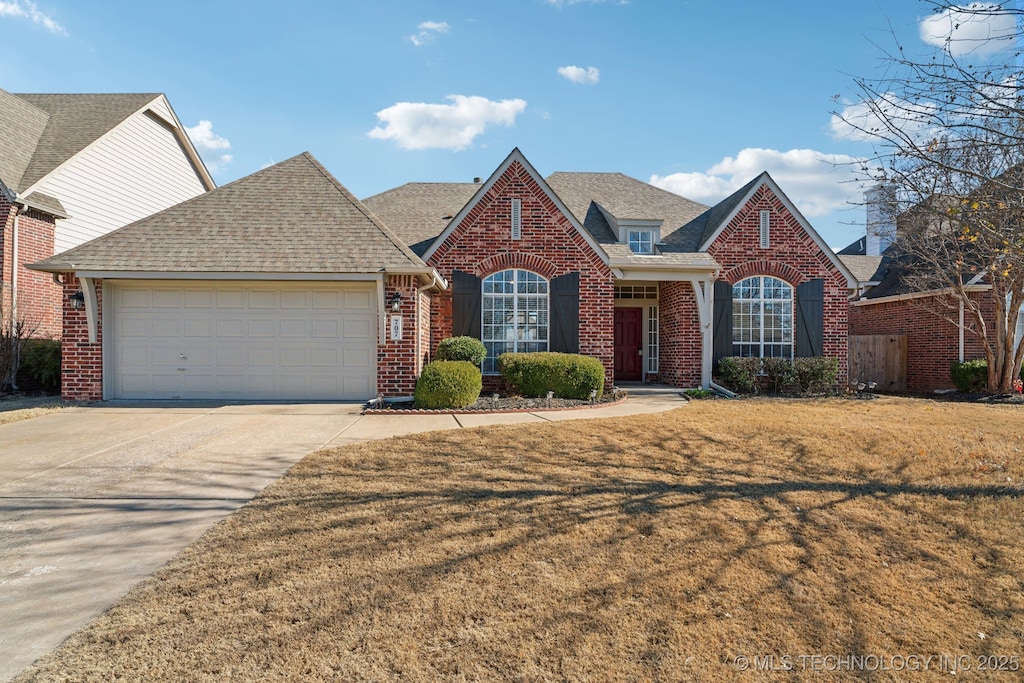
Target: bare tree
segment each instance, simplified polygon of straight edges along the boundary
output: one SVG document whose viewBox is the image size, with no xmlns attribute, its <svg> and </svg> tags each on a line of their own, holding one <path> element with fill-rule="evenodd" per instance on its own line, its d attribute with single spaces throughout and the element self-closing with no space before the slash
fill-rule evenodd
<svg viewBox="0 0 1024 683">
<path fill-rule="evenodd" d="M 1024 344 L 1017 344 L 1015 332 L 1024 297 L 1024 77 L 1020 47 L 1022 11 L 1013 0 L 960 5 L 936 0 L 924 0 L 931 14 L 924 24 L 935 50 L 917 56 L 896 41 L 895 50 L 883 51 L 883 71 L 879 77 L 856 77 L 857 103 L 833 114 L 847 124 L 856 136 L 872 143 L 875 151 L 860 170 L 865 178 L 889 187 L 897 220 L 896 247 L 906 282 L 917 290 L 937 293 L 928 302 L 938 305 L 949 320 L 957 323 L 962 309 L 986 351 L 989 391 L 1007 393 L 1021 372 Z"/>
</svg>

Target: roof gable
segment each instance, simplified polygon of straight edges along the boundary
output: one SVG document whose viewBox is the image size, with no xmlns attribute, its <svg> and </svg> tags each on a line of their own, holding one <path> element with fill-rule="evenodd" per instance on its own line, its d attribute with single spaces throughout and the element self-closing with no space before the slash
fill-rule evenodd
<svg viewBox="0 0 1024 683">
<path fill-rule="evenodd" d="M 849 287 L 856 287 L 858 283 L 857 279 L 850 270 L 824 241 L 766 171 L 761 174 L 724 200 L 707 211 L 695 221 L 700 225 L 703 237 L 699 249 L 706 252 L 738 214 L 750 201 L 761 186 L 766 186 L 769 192 L 775 195 L 820 250 L 846 279 Z"/>
<path fill-rule="evenodd" d="M 216 272 L 296 274 L 377 273 L 388 270 L 427 272 L 427 266 L 307 152 L 177 205 L 33 265 L 35 269 L 49 271 L 187 273 L 212 273 Z"/>
<path fill-rule="evenodd" d="M 607 264 L 609 259 L 607 253 L 584 227 L 577 217 L 569 210 L 551 187 L 529 162 L 518 148 L 514 148 L 504 161 L 500 164 L 486 181 L 480 185 L 472 197 L 426 250 L 423 254 L 423 259 L 428 261 L 431 257 L 502 177 L 506 174 L 514 164 L 519 164 L 552 202 L 557 209 L 603 261 Z"/>
</svg>

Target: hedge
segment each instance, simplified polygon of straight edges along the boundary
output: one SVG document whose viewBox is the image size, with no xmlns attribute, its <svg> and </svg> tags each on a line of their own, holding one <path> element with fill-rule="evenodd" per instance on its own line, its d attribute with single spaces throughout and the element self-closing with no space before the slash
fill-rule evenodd
<svg viewBox="0 0 1024 683">
<path fill-rule="evenodd" d="M 596 397 L 600 398 L 603 393 L 605 369 L 602 363 L 596 358 L 582 355 L 550 352 L 506 353 L 499 356 L 498 362 L 501 373 L 509 389 L 523 396 L 543 397 L 551 390 L 556 398 L 589 400 L 592 391 L 596 391 Z"/>
<path fill-rule="evenodd" d="M 719 360 L 718 373 L 724 386 L 738 393 L 756 393 L 763 390 L 769 393 L 782 393 L 788 390 L 794 390 L 800 393 L 825 393 L 835 385 L 838 375 L 838 362 L 835 358 L 811 357 L 790 359 L 784 358 L 725 357 Z"/>
<path fill-rule="evenodd" d="M 973 359 L 962 363 L 954 361 L 951 366 L 951 379 L 958 391 L 969 393 L 985 391 L 988 386 L 987 359 Z M 1019 378 L 1024 382 L 1024 367 Z"/>
<path fill-rule="evenodd" d="M 482 377 L 480 369 L 469 361 L 433 361 L 425 366 L 417 381 L 414 393 L 414 404 L 416 408 L 437 409 L 462 408 L 473 404 L 478 398 L 482 388 Z"/>
<path fill-rule="evenodd" d="M 469 336 L 448 337 L 439 341 L 437 356 L 437 360 L 460 361 L 467 361 L 477 366 L 481 365 L 487 354 L 486 348 L 481 340 Z"/>
</svg>

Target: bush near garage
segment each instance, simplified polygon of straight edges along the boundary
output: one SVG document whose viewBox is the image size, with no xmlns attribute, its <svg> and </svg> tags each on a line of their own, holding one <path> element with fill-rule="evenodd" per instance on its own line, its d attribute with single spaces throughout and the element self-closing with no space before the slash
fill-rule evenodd
<svg viewBox="0 0 1024 683">
<path fill-rule="evenodd" d="M 600 399 L 603 394 L 605 371 L 603 364 L 596 358 L 582 355 L 551 352 L 505 353 L 498 357 L 499 368 L 507 387 L 512 391 L 528 397 L 543 397 L 550 391 L 558 398 L 587 400 L 591 398 L 591 391 L 596 391 L 596 398 Z"/>
<path fill-rule="evenodd" d="M 951 368 L 951 379 L 958 391 L 968 393 L 976 393 L 986 391 L 988 386 L 987 359 L 975 359 L 962 362 L 953 362 Z M 1019 378 L 1024 382 L 1024 367 Z"/>
<path fill-rule="evenodd" d="M 478 398 L 482 388 L 482 376 L 479 367 L 468 361 L 450 361 L 440 360 L 427 363 L 417 381 L 414 393 L 414 404 L 416 408 L 431 409 L 445 409 L 462 408 L 473 404 Z"/>
<path fill-rule="evenodd" d="M 437 360 L 458 361 L 466 361 L 480 367 L 487 354 L 486 348 L 481 340 L 469 336 L 447 337 L 438 343 Z"/>
<path fill-rule="evenodd" d="M 59 393 L 61 376 L 61 344 L 59 340 L 39 338 L 34 338 L 26 340 L 22 353 L 19 371 L 19 386 L 24 389 L 31 390 L 37 389 L 48 393 Z"/>
</svg>

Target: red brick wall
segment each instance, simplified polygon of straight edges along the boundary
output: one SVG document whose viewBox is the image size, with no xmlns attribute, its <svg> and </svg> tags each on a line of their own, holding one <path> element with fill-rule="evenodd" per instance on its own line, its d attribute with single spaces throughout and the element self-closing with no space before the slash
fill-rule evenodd
<svg viewBox="0 0 1024 683">
<path fill-rule="evenodd" d="M 418 280 L 414 275 L 389 276 L 385 289 L 385 302 L 389 301 L 393 294 L 397 292 L 402 296 L 398 312 L 392 311 L 391 306 L 386 304 L 387 317 L 384 340 L 378 345 L 377 392 L 385 397 L 410 396 L 414 393 L 415 385 L 419 372 L 419 366 L 417 356 L 417 298 Z M 391 340 L 391 315 L 401 315 L 403 328 L 401 340 Z"/>
<path fill-rule="evenodd" d="M 951 364 L 959 359 L 959 331 L 957 325 L 942 316 L 951 314 L 955 317 L 958 313 L 943 308 L 932 298 L 918 298 L 849 306 L 850 335 L 873 335 L 890 334 L 907 336 L 907 358 L 906 375 L 908 392 L 925 392 L 954 388 L 950 375 Z M 971 314 L 965 311 L 964 360 L 985 358 L 984 348 L 976 332 L 976 325 Z M 974 300 L 980 301 L 990 326 L 995 320 L 994 303 L 988 293 L 971 294 Z"/>
<path fill-rule="evenodd" d="M 762 275 L 777 277 L 794 287 L 809 280 L 820 278 L 824 280 L 824 356 L 838 359 L 840 369 L 838 381 L 842 386 L 847 382 L 848 334 L 848 289 L 846 279 L 774 192 L 766 185 L 762 185 L 708 249 L 709 254 L 724 267 L 721 278 L 733 284 L 749 276 Z M 760 246 L 760 210 L 771 210 L 769 247 L 765 249 Z"/>
<path fill-rule="evenodd" d="M 428 263 L 450 282 L 453 270 L 461 270 L 482 278 L 499 271 L 511 268 L 523 268 L 550 279 L 572 272 L 580 272 L 580 353 L 599 358 L 606 368 L 606 382 L 613 382 L 613 334 L 614 330 L 613 277 L 611 271 L 523 166 L 518 162 L 513 162 L 431 257 Z M 450 290 L 433 297 L 430 344 L 434 353 L 440 340 L 452 335 L 452 305 Z M 520 198 L 522 205 L 522 235 L 520 240 L 511 240 L 511 198 Z"/>
<path fill-rule="evenodd" d="M 26 324 L 30 336 L 59 338 L 61 330 L 60 305 L 61 288 L 53 283 L 50 274 L 29 270 L 23 266 L 53 256 L 55 220 L 52 216 L 32 210 L 17 217 L 17 247 L 18 253 L 17 276 L 17 317 Z M 2 285 L 2 307 L 5 315 L 10 315 L 13 309 L 12 304 L 14 265 L 13 261 L 15 216 L 17 208 L 0 195 L 0 220 L 2 224 L 0 235 L 0 281 Z"/>
<path fill-rule="evenodd" d="M 659 356 L 657 381 L 677 387 L 699 387 L 701 383 L 701 367 L 702 341 L 695 295 L 691 284 L 686 282 L 662 282 L 659 286 Z"/>
<path fill-rule="evenodd" d="M 63 301 L 62 378 L 61 392 L 63 400 L 74 401 L 102 400 L 102 281 L 96 280 L 95 284 L 99 314 L 97 322 L 97 342 L 89 343 L 85 306 L 79 309 L 70 308 L 68 297 L 81 289 L 78 280 L 71 274 L 64 274 Z"/>
</svg>

